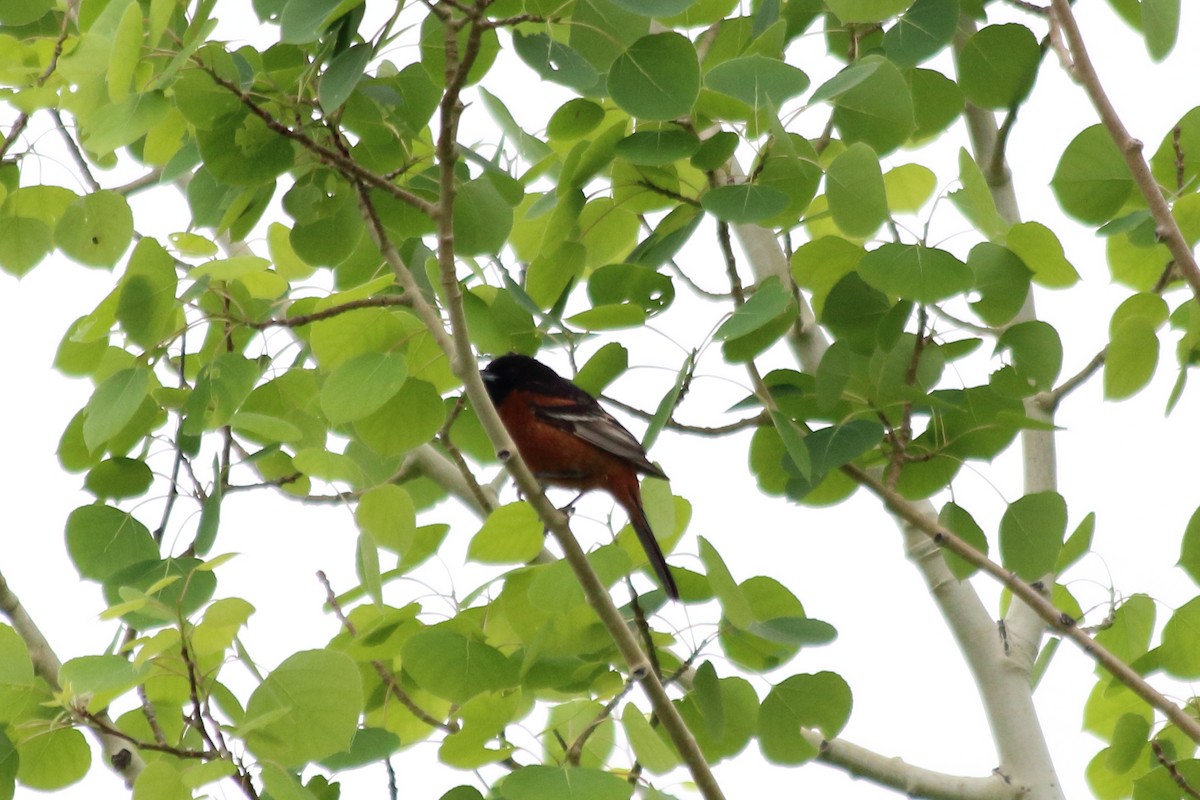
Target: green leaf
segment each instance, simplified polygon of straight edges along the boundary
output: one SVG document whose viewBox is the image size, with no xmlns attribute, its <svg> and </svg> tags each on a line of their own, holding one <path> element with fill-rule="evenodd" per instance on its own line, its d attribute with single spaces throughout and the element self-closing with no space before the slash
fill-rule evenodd
<svg viewBox="0 0 1200 800">
<path fill-rule="evenodd" d="M 0 717 L 13 721 L 23 719 L 40 698 L 35 697 L 35 681 L 34 668 L 27 646 L 16 631 L 7 625 L 0 625 Z"/>
<path fill-rule="evenodd" d="M 573 98 L 562 105 L 552 115 L 547 125 L 547 136 L 551 139 L 566 141 L 577 139 L 591 132 L 605 119 L 605 109 L 593 101 L 583 98 Z"/>
<path fill-rule="evenodd" d="M 753 687 L 744 679 L 736 677 L 718 679 L 719 697 L 708 698 L 702 705 L 695 696 L 695 692 L 689 693 L 679 705 L 681 714 L 696 738 L 706 758 L 711 762 L 729 758 L 741 752 L 753 735 L 757 734 L 757 722 L 759 699 Z M 713 707 L 719 707 L 721 713 L 719 719 L 714 720 L 712 714 Z"/>
<path fill-rule="evenodd" d="M 959 14 L 958 0 L 917 0 L 911 6 L 884 35 L 883 48 L 889 59 L 899 67 L 913 67 L 931 57 L 948 45 L 954 34 Z"/>
<path fill-rule="evenodd" d="M 67 207 L 55 230 L 55 242 L 65 255 L 84 265 L 111 268 L 126 250 L 133 236 L 133 217 L 128 203 L 123 196 L 115 192 L 102 190 L 94 192 L 78 199 Z"/>
<path fill-rule="evenodd" d="M 175 765 L 165 760 L 149 762 L 137 777 L 133 786 L 133 799 L 138 800 L 153 798 L 157 800 L 190 800 L 193 794 L 180 771 Z M 135 3 L 129 7 L 136 7 Z"/>
<path fill-rule="evenodd" d="M 314 447 L 300 450 L 293 456 L 292 461 L 296 470 L 308 476 L 332 482 L 343 482 L 353 485 L 361 483 L 363 479 L 362 469 L 351 458 L 345 455 Z"/>
<path fill-rule="evenodd" d="M 829 99 L 834 107 L 833 122 L 846 142 L 865 142 L 877 153 L 888 153 L 904 143 L 915 129 L 914 107 L 908 84 L 896 66 L 879 56 L 866 56 L 853 64 L 837 77 L 818 90 L 817 94 Z M 828 88 L 835 81 L 839 81 L 835 89 Z"/>
<path fill-rule="evenodd" d="M 1028 296 L 1032 273 L 1015 254 L 1006 248 L 985 241 L 972 248 L 966 262 L 974 274 L 974 288 L 979 298 L 970 302 L 972 309 L 985 323 L 995 326 L 1003 325 L 1011 321 L 1024 305 Z"/>
<path fill-rule="evenodd" d="M 1070 288 L 1080 279 L 1075 269 L 1065 257 L 1062 246 L 1057 237 L 1050 229 L 1040 223 L 1031 221 L 1014 224 L 1008 231 L 1006 245 L 1033 273 L 1033 281 L 1048 288 Z"/>
<path fill-rule="evenodd" d="M 707 87 L 740 100 L 755 110 L 777 110 L 788 100 L 803 93 L 810 84 L 808 76 L 801 70 L 779 59 L 755 54 L 727 60 L 715 66 L 705 75 L 704 82 Z"/>
<path fill-rule="evenodd" d="M 295 159 L 295 153 L 289 141 L 268 128 L 265 122 L 255 115 L 245 112 L 221 118 L 212 129 L 197 131 L 197 140 L 205 166 L 217 180 L 230 186 L 253 186 L 268 183 L 291 167 Z"/>
<path fill-rule="evenodd" d="M 970 268 L 947 251 L 918 245 L 887 243 L 874 250 L 867 252 L 859 262 L 858 272 L 867 283 L 885 293 L 923 303 L 933 303 L 967 291 L 972 286 L 973 278 Z"/>
<path fill-rule="evenodd" d="M 148 465 L 142 460 L 123 457 L 116 457 L 101 462 L 90 470 L 85 478 L 83 487 L 100 499 L 121 499 L 140 496 L 149 489 L 153 481 L 153 475 Z"/>
<path fill-rule="evenodd" d="M 691 164 L 698 169 L 706 171 L 713 170 L 726 163 L 732 156 L 741 140 L 738 135 L 730 131 L 717 131 L 708 138 L 704 140 L 700 148 L 691 160 Z"/>
<path fill-rule="evenodd" d="M 355 511 L 355 519 L 360 529 L 370 535 L 378 545 L 399 554 L 407 552 L 413 545 L 417 530 L 415 505 L 408 491 L 394 484 L 387 484 L 370 489 L 361 496 Z"/>
<path fill-rule="evenodd" d="M 276 416 L 240 410 L 232 416 L 229 423 L 233 430 L 252 440 L 267 444 L 303 441 L 305 434 L 301 429 L 291 422 Z"/>
<path fill-rule="evenodd" d="M 1196 597 L 1176 609 L 1162 630 L 1162 642 L 1159 648 L 1159 664 L 1169 675 L 1185 680 L 1192 680 L 1200 677 L 1200 597 Z"/>
<path fill-rule="evenodd" d="M 178 281 L 174 260 L 156 240 L 146 237 L 139 240 L 132 253 L 121 281 L 115 318 L 131 341 L 148 350 L 155 348 L 174 332 L 180 313 L 176 300 Z"/>
<path fill-rule="evenodd" d="M 283 10 L 279 17 L 279 22 L 281 29 L 281 42 L 288 44 L 302 44 L 315 41 L 333 20 L 334 13 L 340 9 L 344 13 L 343 0 L 293 0 L 283 5 Z"/>
<path fill-rule="evenodd" d="M 705 193 L 701 199 L 701 206 L 720 220 L 736 224 L 756 223 L 768 219 L 788 206 L 788 197 L 783 192 L 771 187 L 755 184 L 731 184 L 716 187 Z"/>
<path fill-rule="evenodd" d="M 1063 544 L 1067 520 L 1066 502 L 1056 492 L 1041 492 L 1026 495 L 1009 505 L 1000 521 L 999 544 L 1003 564 L 1025 580 L 1034 581 L 1042 579 L 1054 569 Z"/>
<path fill-rule="evenodd" d="M 598 306 L 568 317 L 565 321 L 575 327 L 589 331 L 613 330 L 640 326 L 646 322 L 646 311 L 639 306 L 627 303 Z"/>
<path fill-rule="evenodd" d="M 37 266 L 54 247 L 53 228 L 41 219 L 17 216 L 1 216 L 0 221 L 0 269 L 16 277 L 21 277 Z"/>
<path fill-rule="evenodd" d="M 608 72 L 614 61 L 626 47 L 648 32 L 650 27 L 650 18 L 628 12 L 610 0 L 576 0 L 572 10 L 568 43 L 585 57 L 600 74 Z M 546 10 L 552 11 L 553 5 Z"/>
<path fill-rule="evenodd" d="M 1116 608 L 1110 625 L 1096 633 L 1096 637 L 1099 642 L 1127 664 L 1131 664 L 1148 652 L 1155 626 L 1156 610 L 1155 601 L 1143 594 L 1136 594 L 1129 597 Z M 1109 738 L 1108 734 L 1097 730 L 1095 726 L 1085 724 L 1086 728 Z"/>
<path fill-rule="evenodd" d="M 888 206 L 895 213 L 915 213 L 929 201 L 937 187 L 937 178 L 933 170 L 918 164 L 910 163 L 901 165 L 890 170 L 884 176 Z"/>
<path fill-rule="evenodd" d="M 1174 48 L 1179 30 L 1181 0 L 1142 0 L 1140 5 L 1142 30 L 1145 38 L 1147 50 L 1154 61 L 1161 62 Z"/>
<path fill-rule="evenodd" d="M 1072 140 L 1063 153 L 1051 182 L 1055 195 L 1065 212 L 1082 223 L 1098 225 L 1109 221 L 1121 210 L 1135 187 L 1129 169 L 1104 125 L 1096 124 L 1083 130 Z"/>
<path fill-rule="evenodd" d="M 382 728 L 366 727 L 357 730 L 349 749 L 345 752 L 323 759 L 321 765 L 335 772 L 352 769 L 380 761 L 394 754 L 401 747 L 401 738 L 394 733 Z"/>
<path fill-rule="evenodd" d="M 938 522 L 986 556 L 988 550 L 988 543 L 984 532 L 967 510 L 952 502 L 947 502 L 939 513 Z M 960 580 L 965 580 L 977 571 L 978 567 L 966 561 L 946 548 L 942 548 L 942 553 L 951 572 Z"/>
<path fill-rule="evenodd" d="M 1200 584 L 1200 508 L 1189 518 L 1182 540 L 1181 552 L 1178 563 L 1195 583 Z"/>
<path fill-rule="evenodd" d="M 700 141 L 694 133 L 680 129 L 667 128 L 656 130 L 640 130 L 617 142 L 614 149 L 616 155 L 634 164 L 646 166 L 663 166 L 685 158 L 689 158 L 700 149 Z"/>
<path fill-rule="evenodd" d="M 954 204 L 976 228 L 990 239 L 994 240 L 1002 238 L 1008 226 L 998 213 L 990 186 L 979 167 L 965 148 L 959 148 L 959 177 L 961 188 L 950 193 L 949 197 Z"/>
<path fill-rule="evenodd" d="M 110 574 L 104 581 L 104 596 L 111 609 L 115 608 L 130 626 L 142 630 L 163 625 L 177 624 L 181 615 L 185 617 L 195 612 L 210 600 L 216 587 L 216 578 L 211 570 L 201 568 L 203 562 L 193 557 L 142 560 Z M 123 600 L 126 604 L 132 599 L 134 605 L 126 609 L 122 608 Z"/>
<path fill-rule="evenodd" d="M 894 16 L 905 10 L 912 4 L 912 0 L 827 0 L 826 4 L 833 13 L 843 22 L 878 22 Z"/>
<path fill-rule="evenodd" d="M 779 411 L 772 409 L 770 415 L 775 428 L 784 447 L 785 452 L 793 467 L 803 478 L 808 479 L 813 472 L 812 461 L 808 444 L 802 432 L 797 424 Z"/>
<path fill-rule="evenodd" d="M 1109 343 L 1105 351 L 1104 376 L 1104 394 L 1106 399 L 1113 400 L 1125 399 L 1134 395 L 1146 386 L 1153 377 L 1158 364 L 1159 340 L 1154 325 L 1145 318 L 1133 317 L 1123 322 L 1111 335 Z"/>
<path fill-rule="evenodd" d="M 139 670 L 124 657 L 113 655 L 94 655 L 71 659 L 62 665 L 58 682 L 65 687 L 69 686 L 72 693 L 85 702 L 85 706 L 91 713 L 97 713 L 107 708 L 110 703 L 138 685 L 142 677 Z"/>
<path fill-rule="evenodd" d="M 1023 99 L 1032 87 L 1041 58 L 1040 48 L 1034 33 L 1019 23 L 986 26 L 970 37 L 957 56 L 957 69 L 960 87 L 969 100 L 982 108 L 991 109 L 1008 108 Z"/>
<path fill-rule="evenodd" d="M 183 432 L 189 435 L 198 435 L 207 430 L 213 430 L 228 424 L 252 391 L 261 374 L 263 365 L 234 352 L 224 352 L 203 368 L 191 394 L 184 403 L 184 419 Z"/>
<path fill-rule="evenodd" d="M 812 457 L 814 472 L 819 475 L 832 471 L 868 452 L 878 446 L 884 435 L 883 427 L 875 420 L 852 420 L 845 423 L 815 430 L 805 439 L 805 443 Z"/>
<path fill-rule="evenodd" d="M 513 503 L 494 509 L 488 516 L 480 530 L 473 536 L 468 546 L 468 558 L 482 563 L 499 564 L 525 563 L 535 558 L 542 548 L 544 535 L 542 524 L 534 508 L 524 501 Z"/>
<path fill-rule="evenodd" d="M 205 556 L 210 552 L 220 528 L 221 506 L 223 495 L 222 483 L 218 481 L 212 490 L 202 503 L 200 517 L 192 547 L 193 551 L 200 556 Z M 219 474 L 219 463 L 214 457 L 213 474 Z"/>
<path fill-rule="evenodd" d="M 84 441 L 89 450 L 97 450 L 125 428 L 138 412 L 151 387 L 152 376 L 149 370 L 143 367 L 135 367 L 116 372 L 99 385 L 86 406 L 82 432 Z"/>
<path fill-rule="evenodd" d="M 671 388 L 661 399 L 643 437 L 642 443 L 645 449 L 651 448 L 673 414 L 677 406 L 685 385 L 689 382 L 695 368 L 695 352 L 688 354 L 676 375 L 675 380 Z"/>
<path fill-rule="evenodd" d="M 427 381 L 409 378 L 395 395 L 374 413 L 354 422 L 355 436 L 382 456 L 401 454 L 429 441 L 435 436 L 445 419 L 446 407 L 439 392 Z M 396 424 L 397 419 L 404 419 L 405 425 Z"/>
<path fill-rule="evenodd" d="M 332 425 L 338 425 L 366 417 L 380 409 L 400 391 L 408 377 L 407 359 L 400 351 L 387 352 L 368 352 L 342 363 L 329 374 L 321 389 L 320 400 L 322 412 Z"/>
<path fill-rule="evenodd" d="M 599 396 L 608 385 L 628 369 L 628 350 L 618 342 L 608 342 L 592 355 L 573 378 L 575 384 L 594 396 Z"/>
<path fill-rule="evenodd" d="M 55 7 L 54 0 L 10 0 L 0 6 L 0 24 L 7 26 L 23 26 L 38 20 Z"/>
<path fill-rule="evenodd" d="M 1055 567 L 1055 574 L 1061 574 L 1090 550 L 1095 529 L 1095 513 L 1090 511 L 1077 526 L 1065 543 Z"/>
<path fill-rule="evenodd" d="M 680 759 L 678 755 L 651 726 L 645 715 L 635 704 L 627 704 L 621 716 L 622 727 L 637 759 L 649 773 L 662 775 L 679 765 Z"/>
<path fill-rule="evenodd" d="M 753 612 L 746 597 L 733 578 L 723 560 L 717 551 L 704 537 L 699 537 L 699 556 L 705 567 L 710 584 L 721 605 L 722 614 L 734 627 L 745 630 L 755 623 Z"/>
<path fill-rule="evenodd" d="M 825 236 L 798 246 L 791 257 L 791 273 L 798 285 L 813 292 L 812 305 L 819 317 L 823 315 L 825 301 L 832 289 L 849 273 L 855 269 L 864 252 L 862 248 L 838 236 Z"/>
<path fill-rule="evenodd" d="M 322 76 L 318 86 L 318 101 L 326 114 L 332 114 L 347 100 L 363 78 L 367 66 L 373 54 L 373 46 L 361 42 L 340 53 L 332 60 Z"/>
<path fill-rule="evenodd" d="M 913 142 L 923 142 L 943 131 L 960 115 L 964 107 L 964 97 L 957 83 L 935 70 L 917 68 L 905 70 L 905 78 L 909 85 L 913 103 L 915 129 L 911 138 Z"/>
<path fill-rule="evenodd" d="M 346 654 L 325 650 L 311 650 L 294 653 L 272 671 L 251 695 L 247 703 L 242 725 L 249 728 L 245 736 L 246 745 L 258 758 L 272 760 L 288 766 L 298 766 L 346 751 L 350 746 L 357 728 L 363 702 L 362 680 L 356 664 Z"/>
<path fill-rule="evenodd" d="M 463 256 L 495 254 L 506 244 L 513 225 L 513 204 L 509 203 L 499 191 L 492 180 L 485 176 L 459 187 L 455 200 L 453 218 L 456 253 Z"/>
<path fill-rule="evenodd" d="M 68 786 L 82 779 L 87 773 L 91 763 L 91 750 L 81 731 L 76 728 L 60 727 L 53 728 L 26 739 L 18 744 L 19 766 L 16 779 L 23 785 L 32 789 L 51 791 Z"/>
<path fill-rule="evenodd" d="M 668 120 L 689 115 L 698 96 L 700 85 L 700 70 L 694 46 L 685 36 L 672 32 L 644 36 L 633 43 L 613 62 L 608 78 L 608 91 L 614 102 L 631 115 L 648 120 Z"/>
<path fill-rule="evenodd" d="M 1006 328 L 997 342 L 996 348 L 997 352 L 1007 351 L 1011 354 L 1015 375 L 1021 385 L 1016 395 L 1024 397 L 1037 392 L 1050 390 L 1057 379 L 1062 366 L 1063 348 L 1058 332 L 1049 324 L 1039 320 L 1031 320 Z"/>
<path fill-rule="evenodd" d="M 1107 766 L 1113 773 L 1122 774 L 1131 769 L 1147 747 L 1150 731 L 1150 723 L 1141 716 L 1134 714 L 1124 714 L 1118 720 L 1107 755 Z"/>
<path fill-rule="evenodd" d="M 411 636 L 405 643 L 401 655 L 405 670 L 423 689 L 438 697 L 460 704 L 482 693 L 501 690 L 513 686 L 517 679 L 517 667 L 498 650 L 480 641 L 463 635 L 446 626 L 436 626 Z"/>
<path fill-rule="evenodd" d="M 633 792 L 633 785 L 615 774 L 602 770 L 583 767 L 558 768 L 553 766 L 533 765 L 521 768 L 505 777 L 498 786 L 506 800 L 545 800 L 550 797 L 559 800 L 629 800 Z"/>
<path fill-rule="evenodd" d="M 629 302 L 641 307 L 648 315 L 660 312 L 669 306 L 675 297 L 674 285 L 670 277 L 639 264 L 608 264 L 595 270 L 588 280 L 587 289 L 588 298 L 594 306 Z"/>
<path fill-rule="evenodd" d="M 648 17 L 659 18 L 671 16 L 681 13 L 695 4 L 697 0 L 612 0 L 613 4 L 631 13 Z"/>
<path fill-rule="evenodd" d="M 848 720 L 852 705 L 851 689 L 840 676 L 830 671 L 815 674 L 795 675 L 777 684 L 763 701 L 759 711 L 759 741 L 764 757 L 774 763 L 792 765 L 803 763 L 817 756 L 817 749 L 800 734 L 801 728 L 817 728 L 827 740 L 834 737 L 842 730 Z"/>
<path fill-rule="evenodd" d="M 595 94 L 601 76 L 591 64 L 576 50 L 569 45 L 559 41 L 544 33 L 524 33 L 518 29 L 514 29 L 512 38 L 514 50 L 521 59 L 544 79 L 558 83 L 585 94 Z"/>
<path fill-rule="evenodd" d="M 131 5 L 122 14 L 113 39 L 108 72 L 106 78 L 109 99 L 115 103 L 125 99 L 130 90 L 130 85 L 141 54 L 141 49 L 144 37 L 142 10 Z"/>
<path fill-rule="evenodd" d="M 885 184 L 877 155 L 871 147 L 860 142 L 851 145 L 833 160 L 826 171 L 826 191 L 830 211 L 836 225 L 849 236 L 859 238 L 869 237 L 888 217 L 888 210 Z"/>
</svg>

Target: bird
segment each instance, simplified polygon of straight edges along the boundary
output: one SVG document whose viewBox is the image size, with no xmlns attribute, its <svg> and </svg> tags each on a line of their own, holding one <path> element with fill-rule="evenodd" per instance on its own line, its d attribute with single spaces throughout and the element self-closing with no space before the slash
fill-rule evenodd
<svg viewBox="0 0 1200 800">
<path fill-rule="evenodd" d="M 638 474 L 667 479 L 666 474 L 650 460 L 640 442 L 588 393 L 534 358 L 510 352 L 493 360 L 480 372 L 490 398 L 526 465 L 542 484 L 577 489 L 582 493 L 598 489 L 606 491 L 624 510 L 667 597 L 678 601 L 679 591 L 644 511 Z"/>
</svg>

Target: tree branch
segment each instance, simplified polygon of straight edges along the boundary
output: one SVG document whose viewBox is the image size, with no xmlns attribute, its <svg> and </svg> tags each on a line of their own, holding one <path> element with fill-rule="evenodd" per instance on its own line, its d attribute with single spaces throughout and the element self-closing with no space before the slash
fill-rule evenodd
<svg viewBox="0 0 1200 800">
<path fill-rule="evenodd" d="M 1134 181 L 1147 203 L 1156 224 L 1156 236 L 1167 245 L 1182 276 L 1191 288 L 1194 296 L 1200 299 L 1200 270 L 1193 253 L 1172 215 L 1171 210 L 1142 153 L 1143 143 L 1130 135 L 1106 93 L 1094 68 L 1068 0 L 1052 0 L 1051 22 L 1064 33 L 1071 61 L 1065 68 L 1085 90 L 1115 145 L 1124 158 Z"/>
<path fill-rule="evenodd" d="M 440 103 L 440 124 L 435 149 L 439 164 L 440 212 L 437 216 L 437 254 L 443 298 L 448 314 L 452 336 L 452 367 L 462 382 L 484 429 L 515 480 L 562 549 L 589 602 L 612 637 L 629 670 L 630 679 L 640 682 L 653 708 L 687 766 L 701 795 L 708 800 L 723 800 L 723 794 L 696 741 L 648 661 L 633 632 L 629 628 L 569 528 L 565 516 L 552 505 L 521 458 L 489 398 L 470 344 L 462 295 L 457 276 L 452 220 L 458 153 L 457 134 L 459 117 L 463 109 L 460 94 L 480 43 L 481 26 L 477 24 L 486 6 L 486 0 L 478 0 L 473 9 L 464 52 L 459 56 L 457 32 L 447 23 L 444 41 L 446 64 L 446 88 Z"/>
<path fill-rule="evenodd" d="M 36 674 L 43 678 L 55 691 L 60 691 L 59 674 L 62 664 L 51 646 L 9 585 L 5 577 L 0 573 L 0 611 L 9 621 L 26 646 L 32 661 Z M 108 758 L 109 766 L 131 786 L 146 764 L 137 749 L 121 738 L 96 725 L 88 724 L 87 728 L 97 739 Z M 111 727 L 112 721 L 102 712 L 95 717 Z"/>
<path fill-rule="evenodd" d="M 929 800 L 1018 800 L 1024 793 L 1024 788 L 1009 782 L 997 772 L 985 777 L 955 776 L 911 765 L 898 758 L 887 757 L 841 739 L 826 740 L 816 731 L 802 728 L 801 733 L 808 742 L 818 748 L 820 761 L 841 769 L 853 777 L 862 778 L 904 793 L 906 797 L 917 797 Z"/>
<path fill-rule="evenodd" d="M 994 578 L 1028 606 L 1045 624 L 1076 644 L 1081 650 L 1152 707 L 1161 712 L 1192 740 L 1200 743 L 1200 722 L 1155 689 L 1136 672 L 1079 627 L 1074 619 L 1059 609 L 1037 588 L 990 559 L 940 524 L 934 516 L 924 512 L 870 473 L 851 464 L 842 469 L 856 481 L 877 496 L 892 513 L 929 538 L 939 547 L 948 550 Z"/>
<path fill-rule="evenodd" d="M 358 162 L 321 144 L 302 131 L 295 130 L 281 122 L 256 102 L 250 95 L 235 84 L 219 75 L 213 68 L 198 61 L 198 66 L 208 74 L 213 81 L 238 97 L 246 108 L 265 123 L 268 128 L 277 134 L 300 144 L 319 158 L 323 163 L 337 170 L 348 178 L 385 191 L 405 203 L 412 206 L 431 218 L 436 218 L 439 209 L 436 205 L 361 166 Z"/>
</svg>

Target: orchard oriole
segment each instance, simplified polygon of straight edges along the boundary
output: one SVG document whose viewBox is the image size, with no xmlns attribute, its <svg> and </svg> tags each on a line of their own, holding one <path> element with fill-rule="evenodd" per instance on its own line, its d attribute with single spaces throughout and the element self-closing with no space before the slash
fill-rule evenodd
<svg viewBox="0 0 1200 800">
<path fill-rule="evenodd" d="M 666 479 L 665 473 L 651 462 L 640 442 L 596 401 L 592 396 L 535 359 L 524 355 L 510 354 L 495 359 L 481 372 L 490 397 L 527 466 L 542 483 L 587 491 L 599 488 L 609 493 L 626 512 L 653 569 L 669 598 L 679 599 L 678 590 L 642 506 L 638 473 Z"/>
</svg>

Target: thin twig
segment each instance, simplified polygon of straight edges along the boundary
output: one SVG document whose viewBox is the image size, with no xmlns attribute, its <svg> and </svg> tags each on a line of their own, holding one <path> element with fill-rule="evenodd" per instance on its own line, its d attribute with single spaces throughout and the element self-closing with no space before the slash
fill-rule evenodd
<svg viewBox="0 0 1200 800">
<path fill-rule="evenodd" d="M 448 27 L 444 39 L 446 78 L 439 116 L 440 123 L 435 148 L 439 170 L 440 213 L 437 218 L 437 256 L 442 294 L 452 333 L 451 366 L 460 378 L 490 440 L 507 463 L 508 470 L 560 546 L 589 603 L 612 638 L 633 679 L 639 682 L 689 771 L 699 793 L 707 800 L 723 800 L 724 795 L 696 740 L 661 683 L 651 669 L 646 656 L 572 533 L 564 515 L 549 502 L 537 481 L 522 459 L 489 398 L 472 351 L 461 287 L 458 280 L 452 217 L 456 188 L 458 122 L 462 111 L 461 92 L 479 47 L 480 27 L 474 23 L 468 30 L 466 46 L 460 58 L 457 34 Z M 477 0 L 471 19 L 482 19 L 487 0 Z"/>
<path fill-rule="evenodd" d="M 1071 58 L 1070 72 L 1086 91 L 1118 150 L 1124 158 L 1134 182 L 1146 201 L 1156 224 L 1156 234 L 1168 247 L 1180 271 L 1196 297 L 1200 299 L 1200 268 L 1189 245 L 1182 234 L 1163 193 L 1157 183 L 1142 153 L 1143 143 L 1131 136 L 1121 120 L 1103 87 L 1092 63 L 1068 0 L 1052 0 L 1052 21 L 1064 34 Z"/>
<path fill-rule="evenodd" d="M 437 218 L 437 206 L 416 194 L 393 183 L 363 167 L 357 162 L 321 144 L 302 131 L 293 129 L 281 122 L 261 106 L 247 93 L 234 83 L 222 77 L 213 69 L 201 63 L 199 67 L 209 74 L 212 80 L 238 97 L 246 108 L 262 120 L 268 128 L 279 135 L 298 143 L 317 156 L 327 165 L 336 169 L 348 178 L 353 178 L 375 188 L 381 189 L 403 202 L 412 206 L 431 218 Z"/>
<path fill-rule="evenodd" d="M 753 416 L 747 417 L 721 426 L 697 426 L 680 423 L 671 418 L 666 421 L 666 428 L 679 432 L 706 437 L 720 437 L 745 430 L 757 428 L 770 423 L 770 418 L 768 412 L 761 412 Z M 606 395 L 601 395 L 604 402 L 620 409 L 642 420 L 650 420 L 654 418 L 655 414 Z"/>
<path fill-rule="evenodd" d="M 1186 735 L 1200 744 L 1200 722 L 1157 690 L 1128 665 L 1080 628 L 1072 617 L 1058 608 L 1036 587 L 986 556 L 939 523 L 935 516 L 924 513 L 906 498 L 867 471 L 849 463 L 841 468 L 846 474 L 877 496 L 892 513 L 909 525 L 931 538 L 938 546 L 948 550 L 997 580 L 1028 606 L 1045 624 L 1073 642 L 1117 680 L 1154 708 L 1160 711 Z"/>
<path fill-rule="evenodd" d="M 59 34 L 46 69 L 35 81 L 35 86 L 39 88 L 43 86 L 55 70 L 69 32 L 69 23 L 71 15 L 64 12 Z M 16 119 L 9 133 L 0 145 L 0 159 L 4 158 L 13 144 L 28 125 L 29 117 L 29 112 L 21 112 Z"/>
<path fill-rule="evenodd" d="M 234 319 L 237 323 L 256 330 L 263 330 L 275 327 L 293 328 L 300 327 L 335 317 L 348 312 L 364 308 L 383 307 L 412 306 L 412 299 L 406 295 L 379 295 L 345 302 L 320 311 L 288 317 L 254 321 L 242 319 Z"/>
<path fill-rule="evenodd" d="M 167 753 L 182 759 L 210 761 L 221 760 L 222 755 L 214 750 L 196 750 L 155 742 L 143 741 L 119 729 L 108 720 L 101 716 L 81 708 L 73 710 L 72 714 L 92 726 L 111 736 L 125 741 L 135 746 L 140 750 Z"/>
<path fill-rule="evenodd" d="M 1173 780 L 1183 793 L 1191 797 L 1200 799 L 1200 794 L 1197 790 L 1178 769 L 1176 762 L 1167 757 L 1160 742 L 1156 738 L 1149 741 L 1156 760 L 1165 768 Z"/>
<path fill-rule="evenodd" d="M 395 698 L 418 719 L 431 727 L 450 733 L 456 733 L 460 728 L 455 722 L 439 720 L 420 707 L 400 685 L 395 675 L 383 661 L 371 660 L 372 665 L 391 695 Z M 326 592 L 326 602 L 343 627 L 352 637 L 357 635 L 357 628 L 344 612 L 327 576 L 323 571 L 318 571 L 316 575 Z"/>
<path fill-rule="evenodd" d="M 1098 352 L 1083 369 L 1057 387 L 1038 398 L 1039 403 L 1049 411 L 1053 411 L 1061 402 L 1064 397 L 1085 383 L 1098 371 L 1102 368 L 1105 362 L 1107 347 Z"/>
<path fill-rule="evenodd" d="M 565 760 L 567 764 L 574 766 L 579 765 L 583 749 L 593 732 L 606 720 L 610 718 L 622 699 L 627 695 L 635 683 L 627 679 L 621 691 L 616 694 L 589 723 L 570 746 L 565 748 Z"/>
</svg>

